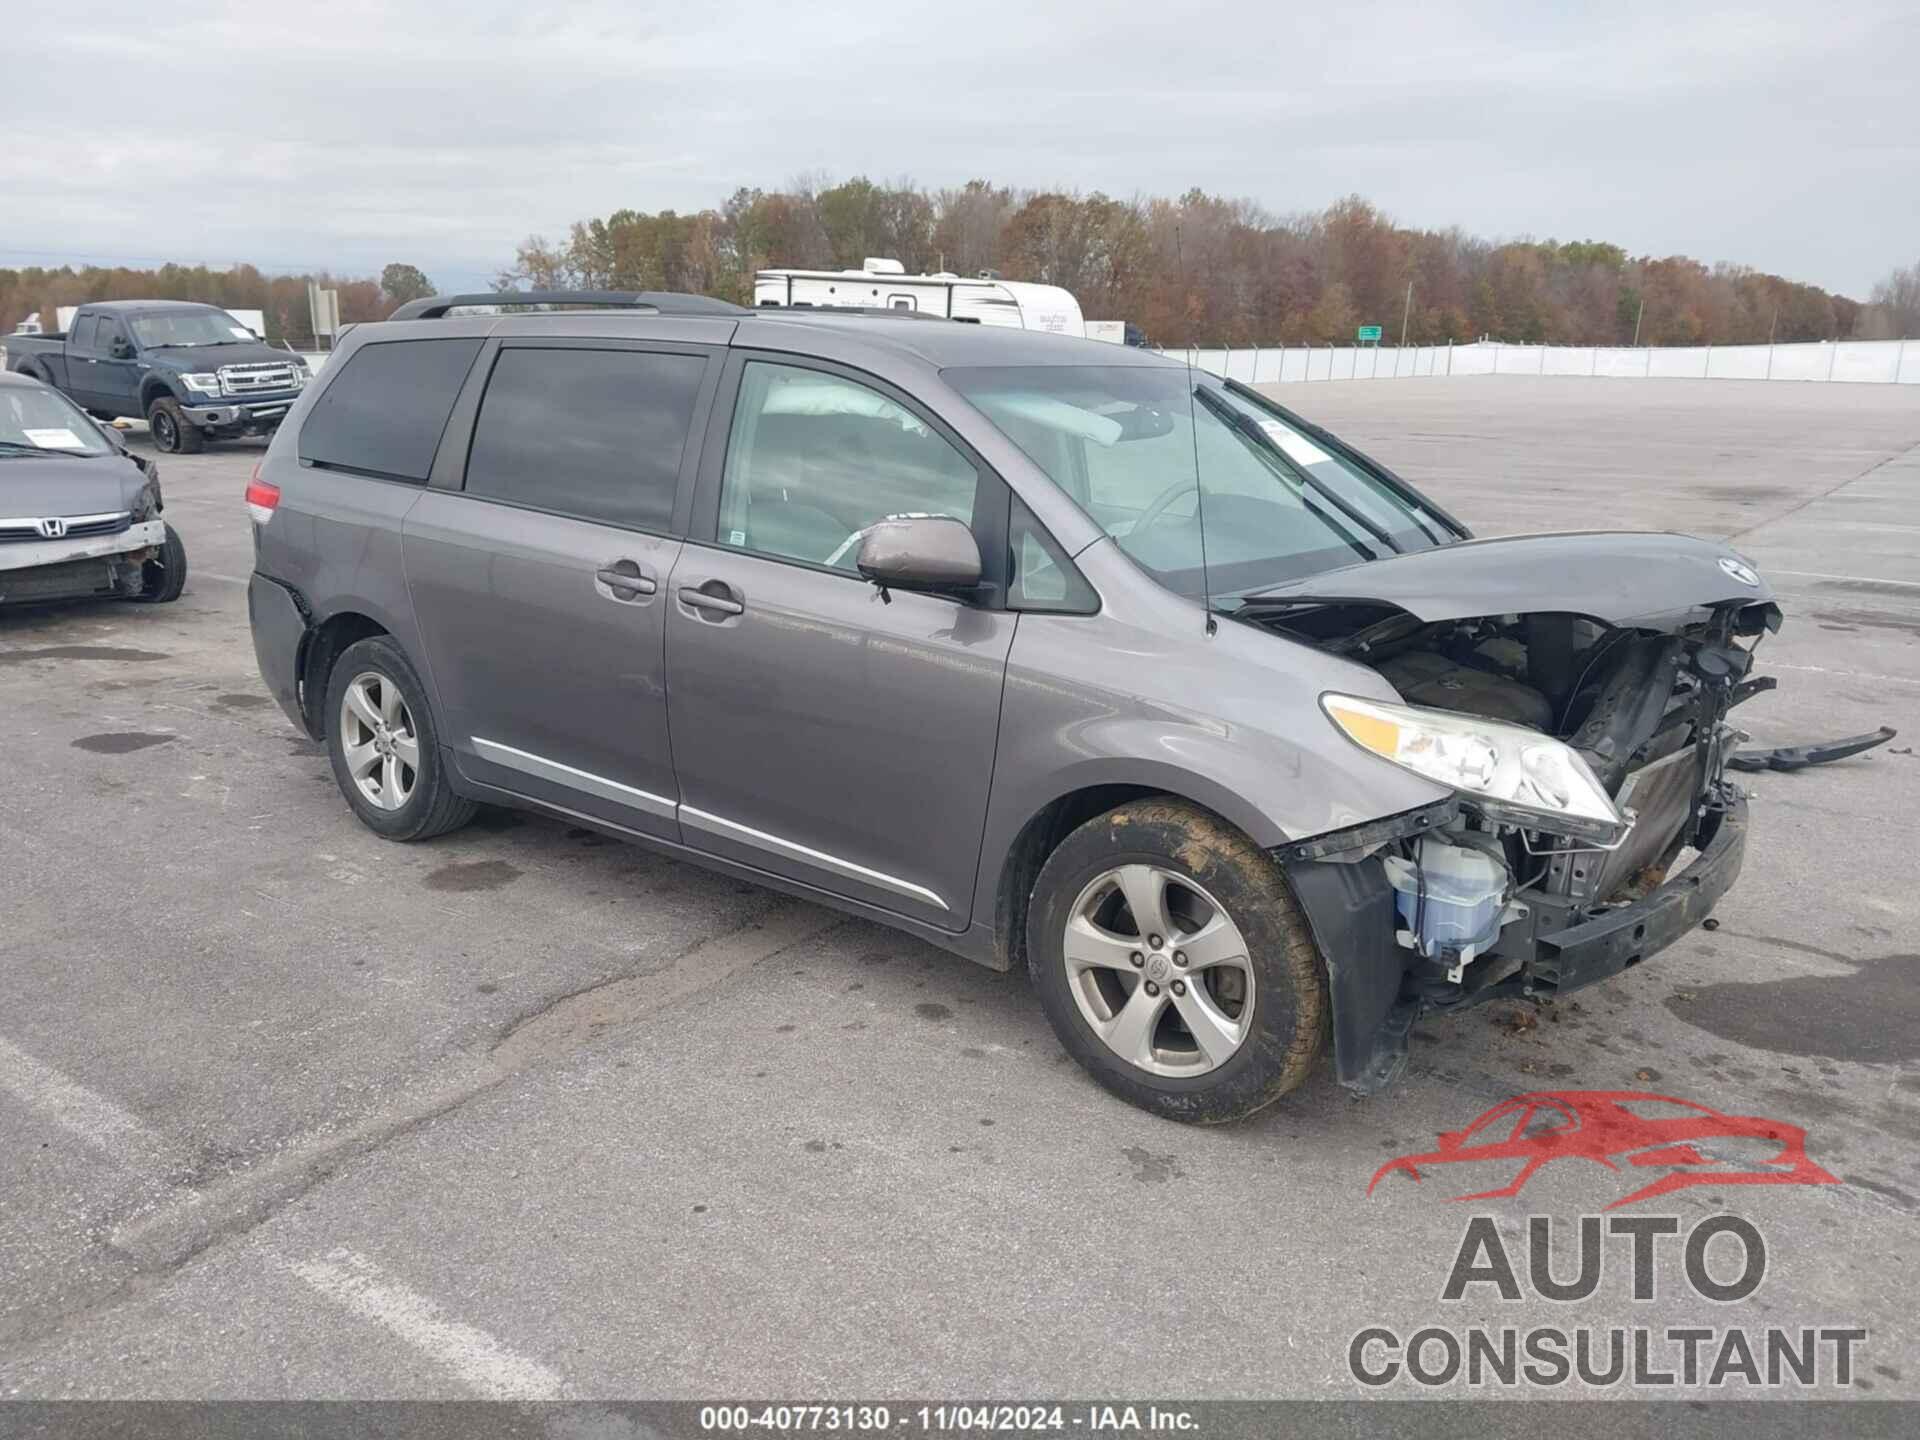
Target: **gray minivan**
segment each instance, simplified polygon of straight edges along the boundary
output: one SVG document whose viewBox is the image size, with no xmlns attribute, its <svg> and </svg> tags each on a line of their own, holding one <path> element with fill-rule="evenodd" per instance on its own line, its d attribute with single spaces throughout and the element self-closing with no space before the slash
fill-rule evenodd
<svg viewBox="0 0 1920 1440">
<path fill-rule="evenodd" d="M 1496 998 L 1554 997 L 1634 967 L 1701 921 L 1738 874 L 1747 826 L 1743 793 L 1726 776 L 1729 708 L 1773 683 L 1750 673 L 1755 643 L 1781 619 L 1770 588 L 1722 545 L 1669 534 L 1582 533 L 1481 540 L 1385 467 L 1253 390 L 1137 349 L 905 315 L 746 310 L 690 295 L 551 295 L 441 298 L 353 330 L 285 422 L 248 489 L 257 552 L 248 601 L 262 676 L 296 725 L 327 744 L 342 793 L 368 829 L 396 841 L 438 836 L 492 803 L 558 816 L 892 925 L 998 970 L 1024 964 L 1063 1044 L 1108 1089 L 1161 1115 L 1198 1122 L 1239 1118 L 1300 1084 L 1330 1039 L 1338 1080 L 1364 1093 L 1399 1075 L 1414 1018 Z"/>
</svg>

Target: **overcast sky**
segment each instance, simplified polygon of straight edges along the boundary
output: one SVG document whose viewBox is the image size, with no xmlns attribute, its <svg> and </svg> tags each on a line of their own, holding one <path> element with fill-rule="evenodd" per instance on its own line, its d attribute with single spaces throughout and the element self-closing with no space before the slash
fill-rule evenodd
<svg viewBox="0 0 1920 1440">
<path fill-rule="evenodd" d="M 1311 4 L 1106 0 L 1101 3 L 677 3 L 565 0 L 537 18 L 524 0 L 339 0 L 323 5 L 13 0 L 0 21 L 0 264 L 251 260 L 265 267 L 370 274 L 392 259 L 417 263 L 445 289 L 481 284 L 510 260 L 517 240 L 623 207 L 701 209 L 743 184 L 774 188 L 805 171 L 954 185 L 976 175 L 1017 186 L 1174 195 L 1194 185 L 1294 213 L 1358 191 L 1405 225 L 1461 227 L 1492 238 L 1602 238 L 1643 252 L 1739 262 L 1862 297 L 1892 266 L 1920 261 L 1920 10 L 1914 0 L 1703 7 L 1673 4 Z"/>
</svg>

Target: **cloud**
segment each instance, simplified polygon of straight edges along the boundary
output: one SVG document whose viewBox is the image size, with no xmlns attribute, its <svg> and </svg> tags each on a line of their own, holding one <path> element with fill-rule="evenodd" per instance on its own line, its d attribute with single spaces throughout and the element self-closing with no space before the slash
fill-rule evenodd
<svg viewBox="0 0 1920 1440">
<path fill-rule="evenodd" d="M 1920 159 L 1909 93 L 1920 55 L 1920 18 L 1909 5 L 1683 7 L 1621 3 L 1563 15 L 1534 4 L 1343 5 L 1308 14 L 1262 3 L 975 4 L 655 6 L 584 0 L 543 13 L 500 1 L 374 0 L 307 7 L 208 2 L 186 9 L 82 0 L 14 15 L 0 111 L 0 265 L 47 257 L 209 260 L 364 273 L 403 258 L 445 283 L 474 283 L 508 260 L 517 240 L 621 207 L 701 209 L 742 185 L 777 186 L 800 172 L 910 177 L 936 187 L 983 175 L 1002 183 L 1169 195 L 1197 185 L 1289 213 L 1362 192 L 1405 224 L 1462 226 L 1478 234 L 1609 238 L 1640 251 L 1746 263 L 1860 294 L 1920 243 Z"/>
</svg>

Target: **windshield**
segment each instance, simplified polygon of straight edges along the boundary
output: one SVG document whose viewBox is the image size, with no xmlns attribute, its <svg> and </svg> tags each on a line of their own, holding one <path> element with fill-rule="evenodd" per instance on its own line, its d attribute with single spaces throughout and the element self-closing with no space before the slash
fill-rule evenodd
<svg viewBox="0 0 1920 1440">
<path fill-rule="evenodd" d="M 1017 445 L 1140 565 L 1177 593 L 1227 599 L 1329 569 L 1454 540 L 1445 521 L 1264 405 L 1202 372 L 1139 366 L 952 368 L 943 375 Z"/>
<path fill-rule="evenodd" d="M 0 384 L 0 459 L 40 451 L 71 454 L 103 455 L 112 448 L 90 419 L 57 392 L 34 384 Z"/>
<path fill-rule="evenodd" d="M 180 310 L 157 312 L 132 318 L 130 323 L 142 349 L 169 346 L 192 347 L 253 343 L 255 335 L 228 313 L 212 310 Z"/>
</svg>

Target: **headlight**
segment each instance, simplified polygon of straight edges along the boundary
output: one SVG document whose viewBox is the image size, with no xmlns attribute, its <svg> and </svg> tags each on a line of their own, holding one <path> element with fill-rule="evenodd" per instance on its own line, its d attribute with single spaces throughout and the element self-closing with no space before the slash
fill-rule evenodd
<svg viewBox="0 0 1920 1440">
<path fill-rule="evenodd" d="M 180 379 L 188 389 L 198 394 L 216 397 L 221 394 L 221 384 L 219 376 L 213 373 L 190 373 L 181 375 Z"/>
<path fill-rule="evenodd" d="M 1532 730 L 1467 715 L 1330 694 L 1321 697 L 1327 716 L 1356 744 L 1388 761 L 1480 800 L 1492 818 L 1612 845 L 1625 833 L 1626 824 L 1586 762 L 1566 744 Z"/>
</svg>

